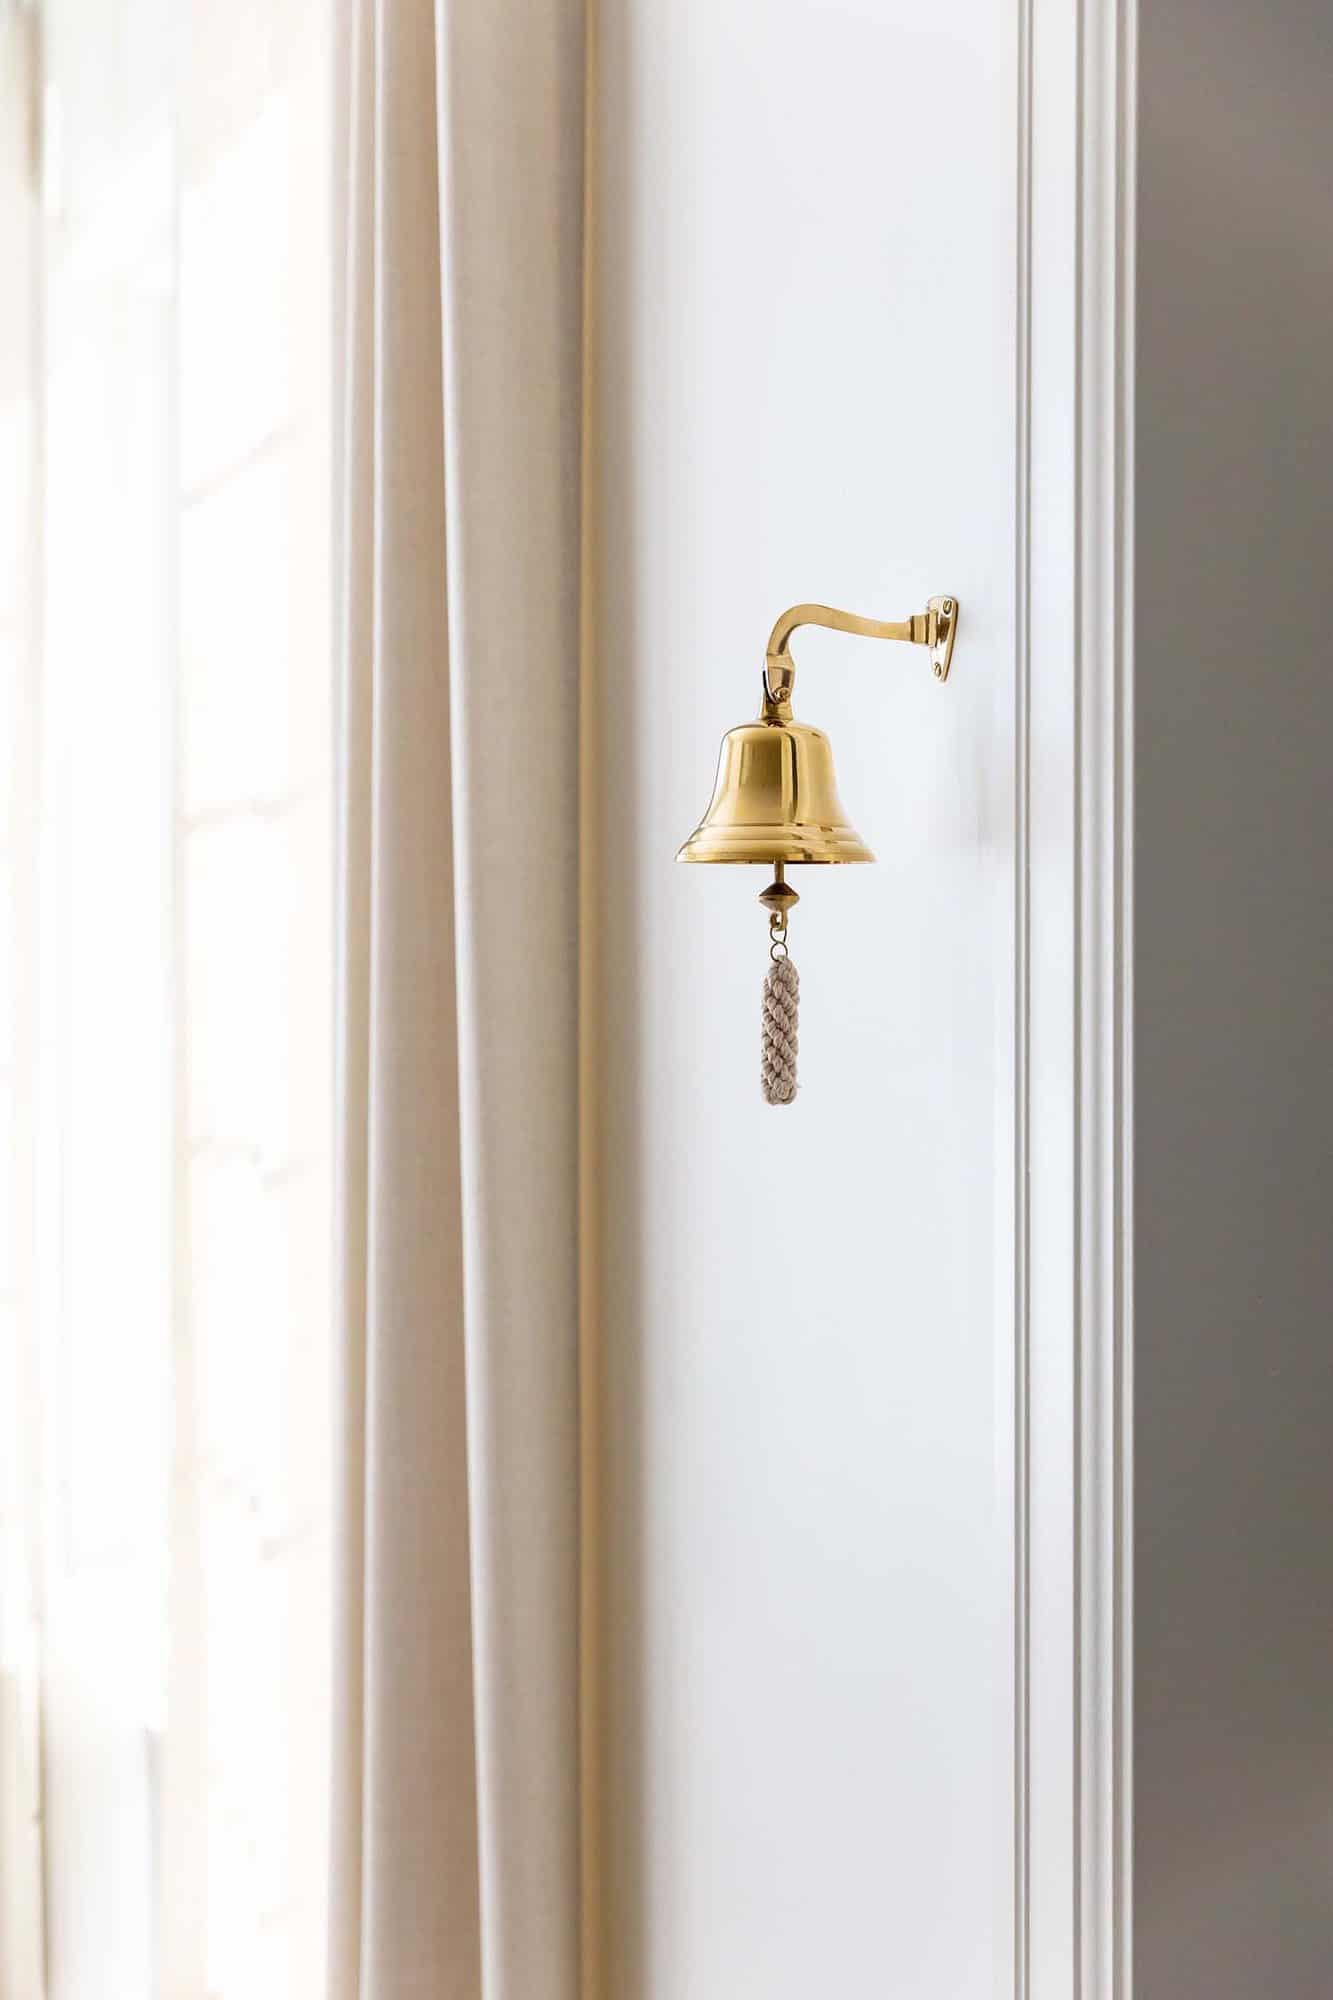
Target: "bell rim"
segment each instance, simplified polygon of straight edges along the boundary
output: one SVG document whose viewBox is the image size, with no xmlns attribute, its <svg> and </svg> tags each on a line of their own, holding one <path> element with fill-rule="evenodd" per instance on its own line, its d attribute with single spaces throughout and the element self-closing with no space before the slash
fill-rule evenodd
<svg viewBox="0 0 1333 2000">
<path fill-rule="evenodd" d="M 821 831 L 821 843 L 842 841 L 848 852 L 810 852 L 813 843 L 792 837 L 791 833 L 769 839 L 748 830 L 745 838 L 730 843 L 731 852 L 715 840 L 699 840 L 693 833 L 676 853 L 675 860 L 686 865 L 746 865 L 769 866 L 781 861 L 786 866 L 856 865 L 876 862 L 875 853 L 850 828 Z"/>
<path fill-rule="evenodd" d="M 842 855 L 775 854 L 770 850 L 762 855 L 742 854 L 709 854 L 677 852 L 674 860 L 683 865 L 773 866 L 780 861 L 785 867 L 862 865 L 876 863 L 877 858 L 871 851 Z"/>
</svg>

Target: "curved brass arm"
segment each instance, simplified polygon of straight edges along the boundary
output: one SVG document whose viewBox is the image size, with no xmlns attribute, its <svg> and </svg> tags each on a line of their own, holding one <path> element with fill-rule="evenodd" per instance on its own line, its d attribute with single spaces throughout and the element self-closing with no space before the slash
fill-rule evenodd
<svg viewBox="0 0 1333 2000">
<path fill-rule="evenodd" d="M 888 622 L 874 620 L 820 604 L 806 603 L 789 608 L 777 619 L 767 644 L 764 674 L 765 706 L 780 707 L 789 703 L 794 682 L 794 664 L 789 651 L 790 636 L 801 626 L 816 625 L 855 635 L 929 646 L 936 680 L 947 680 L 958 621 L 958 600 L 950 595 L 930 598 L 926 611 L 902 621 Z"/>
</svg>

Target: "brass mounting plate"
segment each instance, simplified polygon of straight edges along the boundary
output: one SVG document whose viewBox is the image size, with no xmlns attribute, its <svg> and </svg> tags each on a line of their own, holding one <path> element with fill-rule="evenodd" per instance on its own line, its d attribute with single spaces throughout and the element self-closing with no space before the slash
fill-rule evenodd
<svg viewBox="0 0 1333 2000">
<path fill-rule="evenodd" d="M 959 606 L 956 596 L 931 596 L 928 602 L 928 611 L 933 614 L 934 636 L 930 642 L 932 669 L 935 678 L 942 683 L 948 680 L 958 621 Z"/>
</svg>

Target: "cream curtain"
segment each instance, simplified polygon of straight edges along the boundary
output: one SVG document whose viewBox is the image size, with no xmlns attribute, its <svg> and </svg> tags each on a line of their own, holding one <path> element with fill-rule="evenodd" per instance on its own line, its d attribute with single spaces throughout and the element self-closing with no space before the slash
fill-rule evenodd
<svg viewBox="0 0 1333 2000">
<path fill-rule="evenodd" d="M 330 1991 L 333 2000 L 571 2000 L 579 1988 L 577 1010 L 578 599 L 584 46 L 579 0 L 344 0 L 339 85 L 347 198 L 341 443 L 343 666 L 340 724 L 338 1105 L 340 1302 L 336 1656 Z"/>
</svg>

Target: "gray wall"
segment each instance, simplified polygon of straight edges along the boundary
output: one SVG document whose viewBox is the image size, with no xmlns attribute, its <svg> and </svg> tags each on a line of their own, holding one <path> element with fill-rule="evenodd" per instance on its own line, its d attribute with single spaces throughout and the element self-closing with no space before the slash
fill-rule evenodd
<svg viewBox="0 0 1333 2000">
<path fill-rule="evenodd" d="M 1135 1789 L 1136 2000 L 1300 2000 L 1333 1992 L 1333 759 L 1333 8 L 1321 0 L 1204 6 L 1201 0 L 1141 0 L 1136 483 Z"/>
</svg>

